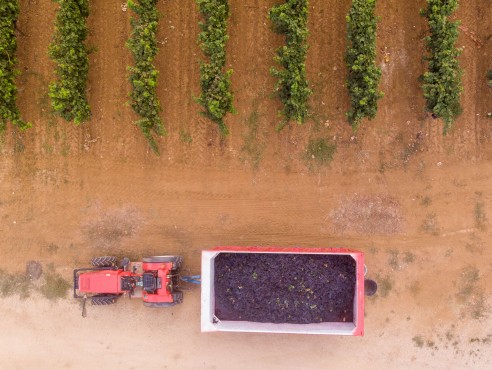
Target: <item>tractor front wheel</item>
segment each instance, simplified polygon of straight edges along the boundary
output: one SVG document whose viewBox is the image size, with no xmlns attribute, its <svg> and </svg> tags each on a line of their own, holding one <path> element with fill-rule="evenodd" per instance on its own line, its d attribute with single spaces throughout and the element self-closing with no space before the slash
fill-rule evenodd
<svg viewBox="0 0 492 370">
<path fill-rule="evenodd" d="M 145 263 L 173 263 L 172 271 L 173 270 L 179 270 L 182 264 L 182 257 L 180 256 L 153 256 L 151 257 L 146 257 L 141 260 Z"/>
<path fill-rule="evenodd" d="M 117 300 L 119 297 L 118 295 L 108 294 L 104 294 L 102 295 L 96 295 L 91 297 L 91 301 L 92 305 L 106 305 L 115 304 Z"/>
<path fill-rule="evenodd" d="M 91 260 L 92 265 L 95 267 L 111 267 L 115 265 L 117 261 L 117 257 L 113 256 L 99 256 L 101 257 L 96 257 Z"/>
</svg>

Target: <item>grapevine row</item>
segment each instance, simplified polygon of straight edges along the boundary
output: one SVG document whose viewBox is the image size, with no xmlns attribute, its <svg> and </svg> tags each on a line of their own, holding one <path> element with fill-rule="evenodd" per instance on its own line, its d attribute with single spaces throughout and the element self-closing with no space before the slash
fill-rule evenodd
<svg viewBox="0 0 492 370">
<path fill-rule="evenodd" d="M 129 0 L 128 7 L 138 16 L 131 19 L 131 36 L 127 43 L 128 48 L 132 52 L 135 64 L 128 68 L 130 72 L 129 80 L 132 86 L 132 90 L 130 94 L 132 109 L 142 118 L 135 122 L 147 140 L 152 150 L 157 154 L 159 153 L 157 145 L 153 134 L 162 136 L 166 133 L 163 127 L 161 119 L 159 115 L 160 109 L 160 103 L 156 93 L 158 72 L 153 64 L 153 61 L 158 52 L 156 36 L 159 15 L 156 6 L 157 0 L 136 0 L 136 2 Z"/>
<path fill-rule="evenodd" d="M 230 132 L 222 120 L 227 113 L 234 113 L 233 102 L 233 94 L 231 90 L 231 80 L 232 70 L 225 70 L 226 54 L 225 49 L 226 43 L 229 37 L 227 34 L 227 20 L 230 14 L 227 0 L 196 0 L 200 12 L 204 21 L 199 23 L 201 31 L 199 37 L 200 46 L 207 60 L 200 63 L 200 80 L 201 94 L 196 100 L 204 109 L 203 114 L 217 124 L 222 135 L 226 135 Z"/>
<path fill-rule="evenodd" d="M 85 43 L 88 32 L 85 19 L 89 16 L 89 0 L 55 0 L 60 6 L 56 18 L 55 34 L 49 48 L 49 55 L 56 64 L 56 72 L 57 80 L 51 83 L 49 87 L 49 93 L 54 111 L 67 121 L 74 121 L 75 124 L 79 124 L 90 119 L 91 114 L 86 95 L 86 90 L 88 71 L 88 52 Z"/>
<path fill-rule="evenodd" d="M 347 115 L 349 121 L 354 129 L 357 130 L 363 118 L 373 119 L 376 115 L 378 101 L 383 95 L 378 88 L 381 76 L 381 70 L 376 64 L 376 34 L 377 18 L 375 15 L 376 0 L 352 0 L 352 5 L 346 18 L 348 29 L 347 37 L 348 41 L 346 53 L 346 60 L 348 72 L 347 85 L 350 98 L 350 109 Z"/>
<path fill-rule="evenodd" d="M 271 68 L 271 74 L 278 79 L 275 90 L 283 105 L 281 113 L 285 119 L 276 127 L 279 131 L 290 121 L 295 121 L 300 124 L 304 122 L 308 114 L 308 110 L 307 101 L 312 92 L 306 79 L 306 71 L 305 64 L 308 47 L 307 43 L 308 31 L 307 25 L 308 15 L 308 0 L 287 0 L 285 3 L 273 6 L 269 12 L 269 18 L 273 24 L 275 32 L 285 35 L 285 45 L 277 49 L 275 59 L 276 62 L 280 64 L 282 68 Z"/>
<path fill-rule="evenodd" d="M 457 58 L 460 54 L 460 50 L 455 46 L 458 35 L 458 28 L 459 22 L 448 19 L 458 7 L 458 0 L 427 0 L 427 8 L 421 11 L 422 16 L 426 17 L 428 21 L 430 34 L 426 39 L 428 70 L 423 76 L 423 88 L 427 109 L 432 112 L 433 116 L 442 118 L 444 122 L 444 133 L 446 133 L 462 110 L 460 103 L 460 96 L 463 89 L 461 82 L 462 72 Z"/>
<path fill-rule="evenodd" d="M 18 73 L 15 68 L 17 61 L 15 55 L 17 47 L 15 32 L 15 26 L 19 11 L 19 5 L 18 0 L 5 0 L 0 3 L 0 132 L 5 129 L 7 122 L 10 122 L 21 129 L 25 129 L 29 127 L 29 123 L 22 120 L 16 103 L 17 93 L 17 89 L 15 83 L 15 78 Z"/>
<path fill-rule="evenodd" d="M 88 52 L 85 42 L 88 33 L 86 22 L 89 12 L 89 0 L 52 0 L 59 4 L 53 40 L 49 47 L 49 54 L 56 65 L 56 80 L 49 85 L 49 93 L 53 110 L 66 120 L 78 124 L 90 119 L 91 114 L 86 94 L 88 70 Z M 428 20 L 429 34 L 426 38 L 427 70 L 422 77 L 422 86 L 427 108 L 435 118 L 443 118 L 445 134 L 461 112 L 460 97 L 463 89 L 461 81 L 462 73 L 458 60 L 461 50 L 456 47 L 459 22 L 449 20 L 458 6 L 458 0 L 426 0 L 428 6 L 420 12 Z M 276 32 L 285 36 L 285 44 L 276 50 L 275 60 L 280 66 L 271 68 L 272 75 L 277 78 L 275 90 L 283 106 L 281 111 L 283 118 L 277 130 L 292 121 L 302 124 L 308 118 L 308 100 L 312 92 L 306 77 L 306 58 L 308 47 L 308 0 L 285 0 L 270 9 L 268 15 Z M 127 44 L 134 58 L 134 65 L 128 68 L 132 90 L 130 94 L 132 108 L 141 117 L 135 123 L 141 130 L 153 151 L 159 153 L 155 138 L 166 134 L 160 116 L 160 104 L 157 94 L 157 71 L 153 63 L 158 51 L 156 35 L 159 17 L 156 5 L 158 0 L 128 0 L 128 6 L 134 14 L 131 19 L 131 34 Z M 383 95 L 379 88 L 381 70 L 376 64 L 376 31 L 378 19 L 375 14 L 376 0 L 353 0 L 347 16 L 347 46 L 345 57 L 348 72 L 347 87 L 350 99 L 350 107 L 346 117 L 356 131 L 364 118 L 373 119 L 377 112 L 378 101 Z M 217 124 L 222 135 L 230 132 L 224 122 L 225 114 L 234 112 L 231 85 L 232 70 L 226 70 L 227 23 L 230 13 L 228 0 L 195 0 L 202 18 L 198 40 L 206 59 L 200 62 L 200 95 L 196 100 L 203 108 L 203 114 Z M 19 0 L 3 0 L 0 4 L 0 131 L 9 121 L 23 130 L 30 125 L 22 120 L 16 104 L 17 90 L 15 85 L 17 45 L 15 27 L 19 11 Z M 489 71 L 487 84 L 492 85 L 492 77 Z"/>
</svg>

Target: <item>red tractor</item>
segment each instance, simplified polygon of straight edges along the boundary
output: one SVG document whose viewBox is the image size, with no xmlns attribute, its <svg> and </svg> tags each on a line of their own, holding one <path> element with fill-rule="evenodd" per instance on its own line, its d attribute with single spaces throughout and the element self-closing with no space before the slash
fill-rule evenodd
<svg viewBox="0 0 492 370">
<path fill-rule="evenodd" d="M 143 258 L 141 262 L 130 262 L 129 258 L 125 258 L 117 265 L 117 258 L 112 256 L 103 256 L 92 259 L 92 267 L 74 270 L 74 298 L 90 298 L 93 305 L 106 305 L 115 303 L 119 297 L 126 295 L 131 298 L 135 297 L 142 298 L 144 305 L 148 307 L 170 307 L 183 302 L 183 292 L 179 290 L 178 284 L 180 279 L 179 274 L 183 258 L 179 256 L 156 256 Z"/>
</svg>

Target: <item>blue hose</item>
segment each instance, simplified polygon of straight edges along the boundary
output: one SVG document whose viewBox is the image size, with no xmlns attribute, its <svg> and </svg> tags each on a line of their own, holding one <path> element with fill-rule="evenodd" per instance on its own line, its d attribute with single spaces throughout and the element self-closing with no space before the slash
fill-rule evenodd
<svg viewBox="0 0 492 370">
<path fill-rule="evenodd" d="M 180 279 L 185 282 L 195 284 L 201 284 L 201 275 L 193 275 L 191 276 L 181 276 Z"/>
</svg>

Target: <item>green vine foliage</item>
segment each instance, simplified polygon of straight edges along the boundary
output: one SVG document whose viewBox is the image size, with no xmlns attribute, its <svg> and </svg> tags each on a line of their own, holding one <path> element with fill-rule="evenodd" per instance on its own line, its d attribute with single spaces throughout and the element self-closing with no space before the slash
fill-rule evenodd
<svg viewBox="0 0 492 370">
<path fill-rule="evenodd" d="M 269 12 L 269 18 L 273 24 L 274 31 L 285 36 L 286 44 L 276 50 L 275 61 L 281 65 L 280 69 L 272 67 L 270 71 L 272 75 L 278 79 L 275 90 L 283 105 L 281 113 L 285 119 L 276 127 L 280 130 L 291 121 L 295 121 L 301 125 L 308 115 L 308 99 L 312 92 L 306 79 L 306 72 L 305 63 L 308 47 L 307 43 L 308 31 L 307 25 L 308 15 L 308 0 L 287 0 L 286 2 L 272 7 Z"/>
<path fill-rule="evenodd" d="M 19 12 L 19 5 L 18 0 L 4 0 L 0 2 L 0 132 L 5 129 L 7 122 L 11 122 L 22 130 L 29 128 L 30 124 L 22 120 L 16 104 L 17 90 L 15 83 L 15 78 L 18 73 L 15 67 L 16 63 L 16 59 L 15 55 L 17 47 L 15 31 L 15 25 Z"/>
<path fill-rule="evenodd" d="M 56 64 L 56 70 L 57 80 L 49 85 L 49 93 L 54 111 L 67 121 L 74 121 L 75 124 L 79 124 L 90 119 L 91 114 L 86 95 L 86 90 L 88 71 L 88 52 L 84 43 L 88 32 L 85 19 L 89 16 L 89 5 L 88 0 L 53 0 L 61 5 L 56 17 L 56 25 L 53 40 L 49 47 L 49 54 Z"/>
<path fill-rule="evenodd" d="M 135 122 L 142 132 L 154 153 L 159 154 L 158 148 L 155 139 L 155 135 L 162 136 L 166 134 L 159 114 L 161 109 L 159 100 L 157 96 L 157 84 L 158 72 L 153 64 L 154 59 L 158 52 L 156 35 L 159 16 L 156 6 L 158 0 L 137 0 L 136 2 L 129 0 L 127 5 L 138 17 L 130 19 L 132 28 L 131 36 L 127 43 L 127 46 L 133 54 L 135 65 L 128 68 L 130 74 L 129 79 L 132 86 L 132 92 L 130 93 L 132 109 L 142 118 Z"/>
<path fill-rule="evenodd" d="M 428 53 L 426 59 L 428 62 L 428 71 L 423 74 L 423 90 L 427 108 L 434 116 L 442 118 L 444 122 L 444 134 L 448 131 L 456 118 L 462 111 L 460 100 L 461 93 L 463 89 L 461 81 L 462 71 L 459 65 L 458 57 L 461 51 L 455 46 L 458 35 L 458 29 L 459 21 L 451 22 L 448 17 L 458 8 L 458 0 L 427 0 L 428 7 L 421 11 L 422 16 L 426 17 L 428 21 L 430 32 L 430 36 L 426 37 L 426 45 Z"/>
<path fill-rule="evenodd" d="M 222 135 L 226 135 L 230 132 L 222 120 L 227 113 L 234 113 L 233 100 L 233 94 L 231 90 L 231 80 L 232 70 L 225 70 L 226 55 L 225 50 L 226 43 L 229 37 L 227 34 L 227 20 L 230 14 L 227 0 L 196 0 L 200 12 L 204 21 L 199 23 L 201 31 L 198 38 L 202 51 L 208 60 L 200 62 L 200 80 L 201 94 L 196 100 L 204 109 L 202 114 L 217 124 Z"/>
<path fill-rule="evenodd" d="M 360 125 L 363 118 L 372 119 L 376 117 L 378 100 L 384 95 L 378 89 L 381 77 L 381 70 L 376 64 L 376 34 L 377 18 L 375 14 L 376 0 L 352 0 L 352 5 L 346 18 L 347 24 L 347 32 L 348 44 L 345 57 L 348 71 L 347 85 L 350 98 L 350 108 L 347 114 L 348 119 L 355 131 Z"/>
</svg>

